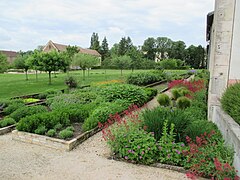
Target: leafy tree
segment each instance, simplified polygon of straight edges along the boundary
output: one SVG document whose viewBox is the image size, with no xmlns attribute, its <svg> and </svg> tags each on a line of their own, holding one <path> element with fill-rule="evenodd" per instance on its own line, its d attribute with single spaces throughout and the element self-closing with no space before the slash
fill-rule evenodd
<svg viewBox="0 0 240 180">
<path fill-rule="evenodd" d="M 142 45 L 142 50 L 144 53 L 146 58 L 150 59 L 151 60 L 155 60 L 156 47 L 156 43 L 154 38 L 150 37 L 149 38 L 145 40 L 143 46 Z"/>
<path fill-rule="evenodd" d="M 38 80 L 38 76 L 37 72 L 40 68 L 40 64 L 39 64 L 41 60 L 41 51 L 37 50 L 34 50 L 33 54 L 27 58 L 26 62 L 27 64 L 30 68 L 35 70 L 36 80 Z"/>
<path fill-rule="evenodd" d="M 68 63 L 69 63 L 66 59 L 66 55 L 65 57 L 64 53 L 60 53 L 56 51 L 51 51 L 47 53 L 43 52 L 38 54 L 39 62 L 39 68 L 40 70 L 48 72 L 49 78 L 49 84 L 51 84 L 51 72 L 61 70 L 66 71 L 66 70 L 69 65 Z"/>
<path fill-rule="evenodd" d="M 132 48 L 133 44 L 131 38 L 129 37 L 125 38 L 127 37 L 123 37 L 120 41 L 119 44 L 118 49 L 117 53 L 118 51 L 117 55 L 120 56 L 126 55 L 128 51 Z"/>
<path fill-rule="evenodd" d="M 28 59 L 30 56 L 29 54 L 20 52 L 18 56 L 16 58 L 14 62 L 14 65 L 16 69 L 24 69 L 26 77 L 26 80 L 28 80 L 28 71 L 29 67 L 30 67 L 28 63 Z"/>
<path fill-rule="evenodd" d="M 109 49 L 106 37 L 104 37 L 104 38 L 101 45 L 100 50 L 100 52 L 102 59 L 103 62 L 107 56 L 108 58 L 110 54 L 109 53 Z"/>
<path fill-rule="evenodd" d="M 0 52 L 0 73 L 4 73 L 8 68 L 7 56 L 4 54 Z"/>
<path fill-rule="evenodd" d="M 118 56 L 118 52 L 119 44 L 117 43 L 115 43 L 110 50 L 110 55 L 111 57 Z"/>
<path fill-rule="evenodd" d="M 130 67 L 131 63 L 131 58 L 129 56 L 126 55 L 122 56 L 116 57 L 112 59 L 112 65 L 118 69 L 120 69 L 121 71 L 121 77 L 122 75 L 122 71 L 124 69 L 128 69 Z"/>
<path fill-rule="evenodd" d="M 93 49 L 99 51 L 100 49 L 100 44 L 99 40 L 98 33 L 93 32 L 92 37 L 91 35 L 90 49 Z"/>
<path fill-rule="evenodd" d="M 200 45 L 196 47 L 197 46 L 192 45 L 190 46 L 186 49 L 186 55 L 185 60 L 187 64 L 194 68 L 204 68 L 205 66 L 205 49 Z"/>
<path fill-rule="evenodd" d="M 74 55 L 72 65 L 81 67 L 81 68 L 83 71 L 83 80 L 85 80 L 85 72 L 86 68 L 90 69 L 91 68 L 97 65 L 98 65 L 99 61 L 96 57 L 93 56 L 88 54 L 79 53 Z"/>
<path fill-rule="evenodd" d="M 171 49 L 169 53 L 169 58 L 176 59 L 184 60 L 185 58 L 185 50 L 186 46 L 185 42 L 181 41 L 175 41 L 177 42 L 173 42 Z"/>
<path fill-rule="evenodd" d="M 132 46 L 132 48 L 131 46 L 126 54 L 127 55 L 131 58 L 131 62 L 130 67 L 132 70 L 140 68 L 140 62 L 143 57 L 143 53 L 138 50 L 136 46 Z"/>
<path fill-rule="evenodd" d="M 171 47 L 172 49 L 173 42 L 172 40 L 166 37 L 158 37 L 156 40 L 156 50 L 160 55 L 160 59 L 165 59 L 166 57 L 167 59 L 166 54 L 168 55 L 170 51 Z"/>
</svg>

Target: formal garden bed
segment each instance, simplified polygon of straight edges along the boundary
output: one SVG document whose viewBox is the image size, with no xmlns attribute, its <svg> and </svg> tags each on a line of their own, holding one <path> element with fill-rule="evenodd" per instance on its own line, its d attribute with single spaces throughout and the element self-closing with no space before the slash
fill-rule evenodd
<svg viewBox="0 0 240 180">
<path fill-rule="evenodd" d="M 126 117 L 122 119 L 118 114 L 112 115 L 106 124 L 99 123 L 99 127 L 102 128 L 103 137 L 109 145 L 115 158 L 134 163 L 145 164 L 149 165 L 157 163 L 161 163 L 171 165 L 184 167 L 189 178 L 194 178 L 198 176 L 215 179 L 239 179 L 233 166 L 232 167 L 234 153 L 232 149 L 226 146 L 222 136 L 215 124 L 207 120 L 207 102 L 206 98 L 207 84 L 207 77 L 205 73 L 198 73 L 193 80 L 189 81 L 179 80 L 173 81 L 169 84 L 169 88 L 171 88 L 172 96 L 164 95 L 160 95 L 158 99 L 160 106 L 152 110 L 146 110 L 141 113 L 136 106 L 135 113 L 129 111 L 125 111 Z"/>
</svg>

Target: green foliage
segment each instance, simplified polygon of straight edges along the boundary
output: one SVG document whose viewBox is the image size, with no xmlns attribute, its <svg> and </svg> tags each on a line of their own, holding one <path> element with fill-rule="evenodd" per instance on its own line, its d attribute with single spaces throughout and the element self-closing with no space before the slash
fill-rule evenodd
<svg viewBox="0 0 240 180">
<path fill-rule="evenodd" d="M 25 106 L 25 104 L 21 101 L 22 102 L 18 101 L 12 101 L 6 108 L 5 107 L 3 111 L 4 115 L 8 115 L 12 113 L 18 109 Z"/>
<path fill-rule="evenodd" d="M 38 106 L 24 106 L 19 108 L 8 116 L 12 118 L 16 121 L 17 122 L 22 118 L 28 116 L 33 115 L 38 113 L 47 112 L 47 111 L 46 107 L 40 105 Z"/>
<path fill-rule="evenodd" d="M 54 137 L 56 134 L 56 130 L 55 129 L 51 129 L 47 131 L 46 135 L 50 137 Z"/>
<path fill-rule="evenodd" d="M 172 96 L 174 100 L 176 100 L 180 97 L 184 96 L 191 93 L 190 92 L 186 87 L 177 87 L 179 88 L 175 88 L 171 89 Z"/>
<path fill-rule="evenodd" d="M 158 91 L 156 90 L 158 89 L 149 88 L 145 88 L 144 90 L 147 97 L 148 97 L 147 100 L 147 101 L 151 101 L 149 100 L 154 99 L 152 98 L 156 96 Z"/>
<path fill-rule="evenodd" d="M 6 117 L 2 120 L 0 120 L 0 128 L 1 128 L 15 124 L 17 122 L 12 118 L 10 117 Z"/>
<path fill-rule="evenodd" d="M 99 51 L 100 49 L 100 44 L 99 40 L 98 33 L 93 32 L 92 37 L 91 35 L 90 49 L 93 49 Z"/>
<path fill-rule="evenodd" d="M 109 55 L 109 50 L 108 43 L 106 38 L 105 36 L 100 47 L 100 53 L 102 57 L 102 61 L 104 61 L 110 54 Z"/>
<path fill-rule="evenodd" d="M 59 136 L 61 139 L 65 139 L 70 138 L 73 136 L 73 131 L 69 130 L 70 129 L 65 129 L 59 132 Z"/>
<path fill-rule="evenodd" d="M 62 94 L 62 92 L 61 91 L 53 90 L 46 90 L 46 91 L 39 94 L 38 97 L 40 99 L 44 99 L 56 96 Z"/>
<path fill-rule="evenodd" d="M 147 85 L 155 82 L 160 81 L 164 79 L 164 76 L 163 71 L 158 71 L 158 73 L 155 72 L 157 71 L 151 71 L 153 72 L 148 72 L 136 73 L 130 74 L 127 78 L 127 83 L 136 85 L 141 86 Z"/>
<path fill-rule="evenodd" d="M 43 125 L 42 125 L 38 126 L 38 128 L 33 132 L 40 135 L 44 135 L 47 131 L 46 127 Z"/>
<path fill-rule="evenodd" d="M 104 135 L 107 135 L 106 139 L 112 150 L 118 157 L 123 158 L 126 160 L 132 161 L 137 163 L 148 164 L 155 162 L 156 158 L 157 149 L 156 145 L 156 141 L 153 136 L 152 133 L 147 133 L 143 130 L 139 128 L 139 124 L 135 120 L 134 118 L 130 118 L 130 119 L 124 122 L 120 122 L 109 129 L 103 131 Z M 108 134 L 104 133 L 106 132 L 110 132 Z"/>
<path fill-rule="evenodd" d="M 159 140 L 161 137 L 162 136 L 161 132 L 165 120 L 168 120 L 169 126 L 172 122 L 175 126 L 175 133 L 177 134 L 176 141 L 179 142 L 184 140 L 186 138 L 182 136 L 184 134 L 185 130 L 189 123 L 189 117 L 184 114 L 184 110 L 178 109 L 174 109 L 159 107 L 156 108 L 152 110 L 146 110 L 142 113 L 143 121 L 143 125 L 145 128 L 147 132 L 154 132 L 154 136 L 156 140 Z"/>
<path fill-rule="evenodd" d="M 66 129 L 66 130 L 73 131 L 75 130 L 73 126 L 68 126 Z"/>
<path fill-rule="evenodd" d="M 158 103 L 162 106 L 169 106 L 171 103 L 171 101 L 168 95 L 163 93 L 159 95 L 157 99 Z"/>
<path fill-rule="evenodd" d="M 183 109 L 184 109 L 191 106 L 191 100 L 188 98 L 184 96 L 183 97 L 179 97 L 176 102 L 178 108 Z"/>
<path fill-rule="evenodd" d="M 240 123 L 240 110 L 239 112 L 240 106 L 240 83 L 235 83 L 237 84 L 232 85 L 226 89 L 226 90 L 223 95 L 221 99 L 221 103 L 224 111 L 230 115 L 239 125 Z"/>
<path fill-rule="evenodd" d="M 115 57 L 112 59 L 112 65 L 116 68 L 121 70 L 121 77 L 122 75 L 122 70 L 125 69 L 129 69 L 131 64 L 131 60 L 132 61 L 130 57 L 126 55 L 121 56 Z"/>
<path fill-rule="evenodd" d="M 204 47 L 200 46 L 202 45 L 196 46 L 192 45 L 188 47 L 185 52 L 186 53 L 185 58 L 186 63 L 192 67 L 197 69 L 201 68 L 205 68 L 206 66 L 206 59 L 205 61 L 206 53 Z"/>
<path fill-rule="evenodd" d="M 24 69 L 24 70 L 26 74 L 26 80 L 28 80 L 28 77 L 27 72 L 29 68 L 29 64 L 27 63 L 28 59 L 30 56 L 29 54 L 19 54 L 14 61 L 14 65 L 16 69 Z"/>
<path fill-rule="evenodd" d="M 28 99 L 23 99 L 23 102 L 26 103 L 33 103 L 39 101 L 39 99 L 33 98 L 26 98 Z"/>
<path fill-rule="evenodd" d="M 93 110 L 93 111 L 90 115 L 84 122 L 83 126 L 82 127 L 84 131 L 87 131 L 92 129 L 96 127 L 97 127 L 98 123 L 99 122 L 103 123 L 106 122 L 109 117 L 110 114 L 112 114 L 112 115 L 118 112 L 122 112 L 126 107 L 121 106 L 121 103 L 116 103 L 116 102 L 114 103 L 105 103 Z"/>
<path fill-rule="evenodd" d="M 8 68 L 8 64 L 6 55 L 0 52 L 0 73 L 2 73 L 6 72 L 6 71 Z"/>
<path fill-rule="evenodd" d="M 120 99 L 126 100 L 133 104 L 139 105 L 143 105 L 147 100 L 148 98 L 143 88 L 132 85 L 124 84 L 109 84 L 111 85 L 106 85 L 101 88 L 99 93 L 103 98 L 104 96 L 106 100 L 110 102 Z"/>
<path fill-rule="evenodd" d="M 178 59 L 164 59 L 160 61 L 156 64 L 157 69 L 184 69 L 189 68 L 184 66 L 184 62 L 182 60 Z"/>
<path fill-rule="evenodd" d="M 174 165 L 183 165 L 184 161 L 184 157 L 185 159 L 183 152 L 186 148 L 183 142 L 175 143 L 175 139 L 176 135 L 174 132 L 174 125 L 172 122 L 170 125 L 170 131 L 168 128 L 168 122 L 166 119 L 163 124 L 162 135 L 158 143 L 158 147 L 159 151 L 158 160 L 162 163 L 164 163 Z"/>
<path fill-rule="evenodd" d="M 35 132 L 35 130 L 42 126 L 43 126 L 46 128 L 46 132 L 47 131 L 54 128 L 57 124 L 61 124 L 64 127 L 66 127 L 71 124 L 70 123 L 69 117 L 66 113 L 59 111 L 51 111 L 53 112 L 48 112 L 40 113 L 29 116 L 27 116 L 21 119 L 17 125 L 17 129 L 20 131 L 31 132 Z"/>
<path fill-rule="evenodd" d="M 70 76 L 65 79 L 65 83 L 68 87 L 69 88 L 76 88 L 77 86 L 77 81 L 74 77 Z"/>
<path fill-rule="evenodd" d="M 63 128 L 62 124 L 58 123 L 54 126 L 54 130 L 58 131 L 62 129 Z"/>
<path fill-rule="evenodd" d="M 143 51 L 146 52 L 145 57 L 153 61 L 155 60 L 156 46 L 155 39 L 151 37 L 150 37 L 145 40 L 143 45 L 142 48 Z"/>
</svg>

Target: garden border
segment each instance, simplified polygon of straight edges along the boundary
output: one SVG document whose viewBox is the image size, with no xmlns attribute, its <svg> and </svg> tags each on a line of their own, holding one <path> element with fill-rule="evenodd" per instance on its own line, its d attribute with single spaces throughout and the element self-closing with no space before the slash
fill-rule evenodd
<svg viewBox="0 0 240 180">
<path fill-rule="evenodd" d="M 87 131 L 72 139 L 68 141 L 55 138 L 52 138 L 47 136 L 30 133 L 16 130 L 12 131 L 12 140 L 14 140 L 32 144 L 34 144 L 47 147 L 65 151 L 70 151 L 93 135 L 100 131 L 101 130 L 97 127 L 89 131 Z"/>
<path fill-rule="evenodd" d="M 0 129 L 0 135 L 3 135 L 10 132 L 15 129 L 16 125 L 15 124 L 13 125 L 8 126 L 1 128 Z"/>
</svg>

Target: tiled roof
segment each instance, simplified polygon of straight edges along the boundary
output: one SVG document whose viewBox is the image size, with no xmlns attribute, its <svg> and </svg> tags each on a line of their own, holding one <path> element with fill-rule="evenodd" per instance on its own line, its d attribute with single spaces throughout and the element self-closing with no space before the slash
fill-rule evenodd
<svg viewBox="0 0 240 180">
<path fill-rule="evenodd" d="M 10 51 L 0 50 L 0 52 L 4 54 L 8 57 L 16 57 L 17 56 L 17 52 L 13 51 Z"/>
</svg>

